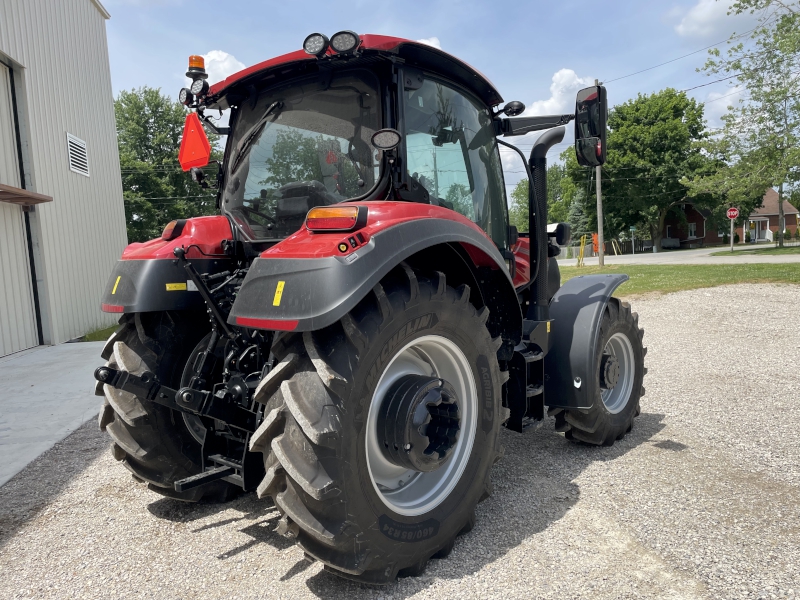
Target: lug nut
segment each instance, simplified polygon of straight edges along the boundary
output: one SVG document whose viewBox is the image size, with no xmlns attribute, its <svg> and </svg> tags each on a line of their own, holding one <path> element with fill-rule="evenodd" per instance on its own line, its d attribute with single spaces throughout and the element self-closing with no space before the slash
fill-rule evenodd
<svg viewBox="0 0 800 600">
<path fill-rule="evenodd" d="M 189 403 L 192 401 L 193 396 L 191 392 L 187 391 L 181 395 L 182 402 Z"/>
</svg>

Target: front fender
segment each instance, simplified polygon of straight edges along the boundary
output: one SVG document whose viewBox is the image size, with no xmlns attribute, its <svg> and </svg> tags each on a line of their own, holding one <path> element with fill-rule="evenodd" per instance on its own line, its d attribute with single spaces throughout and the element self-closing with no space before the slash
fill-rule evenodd
<svg viewBox="0 0 800 600">
<path fill-rule="evenodd" d="M 592 407 L 598 385 L 596 348 L 600 325 L 606 307 L 615 289 L 629 279 L 626 274 L 577 276 L 567 281 L 554 296 L 550 305 L 550 316 L 552 320 L 550 339 L 551 347 L 544 360 L 545 400 L 549 408 L 588 409 Z"/>
<path fill-rule="evenodd" d="M 336 322 L 356 306 L 389 271 L 414 254 L 434 245 L 460 243 L 473 261 L 503 273 L 512 292 L 513 287 L 502 257 L 492 242 L 481 232 L 459 221 L 441 218 L 423 218 L 404 221 L 370 234 L 369 239 L 354 251 L 342 255 L 293 257 L 281 249 L 279 245 L 253 263 L 236 298 L 228 320 L 230 324 L 267 329 L 309 331 L 324 328 Z M 313 244 L 310 239 L 297 247 Z"/>
</svg>

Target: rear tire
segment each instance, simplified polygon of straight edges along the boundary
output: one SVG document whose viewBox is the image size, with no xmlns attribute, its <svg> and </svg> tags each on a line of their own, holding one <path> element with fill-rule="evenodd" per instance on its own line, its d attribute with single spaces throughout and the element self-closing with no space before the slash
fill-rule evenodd
<svg viewBox="0 0 800 600">
<path fill-rule="evenodd" d="M 403 264 L 385 277 L 365 299 L 338 323 L 323 330 L 283 338 L 272 347 L 279 362 L 261 383 L 255 399 L 265 403 L 264 420 L 252 438 L 250 450 L 263 452 L 266 475 L 257 492 L 259 497 L 270 496 L 282 514 L 278 532 L 296 539 L 308 556 L 326 563 L 324 567 L 337 575 L 367 583 L 389 583 L 399 576 L 421 574 L 430 558 L 445 557 L 452 549 L 456 536 L 473 528 L 476 504 L 490 494 L 490 469 L 498 457 L 502 375 L 495 355 L 501 339 L 492 340 L 485 326 L 488 309 L 477 310 L 468 302 L 469 287 L 449 288 L 442 273 L 425 276 Z M 437 471 L 411 474 L 392 490 L 375 482 L 375 454 L 369 446 L 375 392 L 388 377 L 402 377 L 401 370 L 391 368 L 406 349 L 420 344 L 419 359 L 410 358 L 407 373 L 430 376 L 423 372 L 428 365 L 442 379 L 448 359 L 435 358 L 440 340 L 443 354 L 452 349 L 453 364 L 468 365 L 460 389 L 466 397 L 460 400 L 464 427 L 450 457 Z M 407 494 L 408 507 L 398 500 L 397 494 Z M 449 479 L 441 473 L 454 473 L 460 468 L 459 476 Z M 432 344 L 426 356 L 425 344 Z"/>
<path fill-rule="evenodd" d="M 596 445 L 610 446 L 632 430 L 634 420 L 640 413 L 640 398 L 646 393 L 642 383 L 645 372 L 644 359 L 646 351 L 642 343 L 644 330 L 638 326 L 638 315 L 632 312 L 628 303 L 611 298 L 606 308 L 600 328 L 596 352 L 598 357 L 605 353 L 613 354 L 619 362 L 619 380 L 614 388 L 605 391 L 598 386 L 592 409 L 585 412 L 577 409 L 556 411 L 556 430 L 564 432 L 567 440 Z M 595 377 L 600 380 L 601 361 L 598 359 Z"/>
<path fill-rule="evenodd" d="M 196 418 L 189 421 L 195 430 L 193 434 L 182 414 L 134 395 L 97 382 L 96 393 L 106 398 L 98 419 L 100 428 L 113 438 L 112 455 L 128 469 L 136 480 L 146 483 L 150 490 L 167 497 L 190 502 L 219 502 L 228 500 L 242 490 L 222 480 L 184 492 L 176 492 L 173 485 L 175 481 L 200 473 L 202 462 L 202 445 L 196 438 L 205 434 L 203 422 Z M 138 374 L 146 370 L 155 373 L 163 384 L 178 389 L 188 379 L 185 366 L 208 330 L 204 315 L 172 312 L 127 314 L 120 319 L 120 326 L 108 340 L 102 354 L 108 365 Z"/>
</svg>

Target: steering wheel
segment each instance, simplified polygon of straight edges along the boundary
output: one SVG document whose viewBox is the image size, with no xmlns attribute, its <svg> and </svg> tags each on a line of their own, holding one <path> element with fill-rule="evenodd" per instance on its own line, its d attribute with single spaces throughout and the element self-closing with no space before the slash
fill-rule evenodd
<svg viewBox="0 0 800 600">
<path fill-rule="evenodd" d="M 271 216 L 265 213 L 263 213 L 257 210 L 242 204 L 239 208 L 247 214 L 257 215 L 258 216 L 267 219 L 276 225 L 278 224 L 277 220 Z"/>
</svg>

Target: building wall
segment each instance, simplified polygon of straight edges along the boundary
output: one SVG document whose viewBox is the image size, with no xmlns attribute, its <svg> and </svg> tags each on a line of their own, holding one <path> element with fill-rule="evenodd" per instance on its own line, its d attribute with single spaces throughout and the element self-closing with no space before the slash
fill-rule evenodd
<svg viewBox="0 0 800 600">
<path fill-rule="evenodd" d="M 45 343 L 58 343 L 81 335 L 92 329 L 113 323 L 113 317 L 100 312 L 99 307 L 102 289 L 116 261 L 127 242 L 104 15 L 92 0 L 3 0 L 0 4 L 0 55 L 13 64 L 22 137 L 26 188 L 53 197 L 53 202 L 37 206 L 31 218 L 37 279 Z M 67 131 L 87 142 L 90 177 L 69 171 L 66 137 Z"/>
<path fill-rule="evenodd" d="M 691 205 L 687 203 L 685 211 L 686 222 L 685 223 L 675 218 L 668 218 L 665 222 L 664 236 L 666 237 L 667 226 L 670 227 L 670 237 L 682 241 L 682 247 L 692 244 L 703 245 L 716 245 L 722 243 L 722 239 L 715 228 L 707 225 L 707 221 L 702 214 Z M 689 239 L 689 224 L 694 222 L 696 229 L 696 238 Z"/>
</svg>

